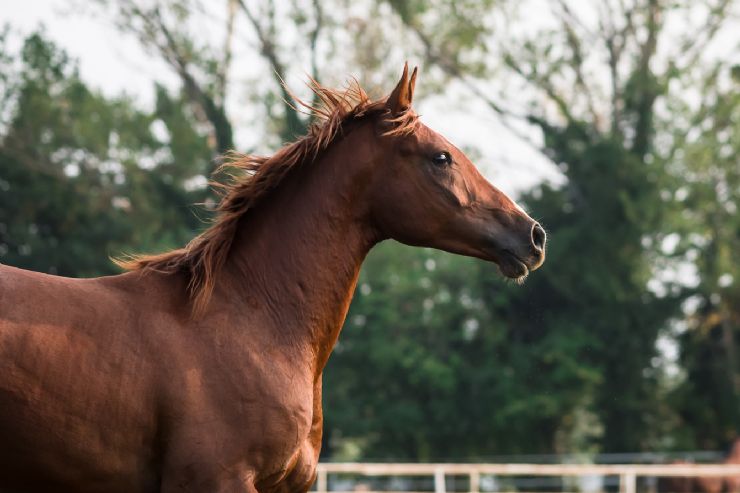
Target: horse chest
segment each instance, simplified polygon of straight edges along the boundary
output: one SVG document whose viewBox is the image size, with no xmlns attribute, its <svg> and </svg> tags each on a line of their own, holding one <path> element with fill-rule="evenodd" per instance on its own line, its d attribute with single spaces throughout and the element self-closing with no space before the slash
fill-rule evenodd
<svg viewBox="0 0 740 493">
<path fill-rule="evenodd" d="M 302 491 L 304 485 L 310 484 L 313 477 L 320 438 L 312 436 L 320 419 L 320 413 L 316 413 L 317 406 L 321 405 L 320 396 L 316 391 L 312 376 L 289 372 L 271 371 L 249 392 L 244 394 L 245 410 L 240 430 L 247 459 L 252 462 L 263 485 L 266 492 L 274 488 L 279 492 L 281 485 L 287 484 L 299 486 L 288 490 Z"/>
<path fill-rule="evenodd" d="M 283 394 L 277 393 L 261 394 L 258 399 L 249 398 L 247 406 L 248 411 L 243 415 L 244 421 L 242 431 L 246 441 L 254 443 L 253 449 L 262 450 L 272 450 L 280 455 L 291 455 L 309 435 L 314 417 L 313 412 L 314 401 L 312 392 L 307 390 L 291 391 L 287 388 Z"/>
<path fill-rule="evenodd" d="M 217 456 L 219 461 L 235 463 L 249 462 L 253 468 L 268 475 L 278 475 L 290 469 L 301 449 L 307 441 L 314 425 L 316 400 L 313 378 L 308 372 L 299 372 L 277 356 L 261 358 L 258 364 L 244 364 L 239 370 L 233 369 L 229 372 L 222 372 L 215 369 L 193 369 L 185 371 L 182 380 L 174 386 L 181 396 L 178 407 L 182 413 L 177 428 L 185 435 L 181 438 L 192 446 L 210 446 L 215 443 L 220 444 L 217 450 L 203 448 L 202 453 Z"/>
</svg>

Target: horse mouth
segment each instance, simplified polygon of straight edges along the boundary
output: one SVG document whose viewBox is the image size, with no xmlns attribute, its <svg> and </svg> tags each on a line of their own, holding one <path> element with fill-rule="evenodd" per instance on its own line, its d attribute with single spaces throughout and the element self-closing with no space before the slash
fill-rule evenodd
<svg viewBox="0 0 740 493">
<path fill-rule="evenodd" d="M 521 283 L 525 280 L 531 270 L 526 263 L 519 258 L 519 257 L 509 250 L 503 250 L 499 252 L 497 265 L 502 275 L 519 283 Z"/>
</svg>

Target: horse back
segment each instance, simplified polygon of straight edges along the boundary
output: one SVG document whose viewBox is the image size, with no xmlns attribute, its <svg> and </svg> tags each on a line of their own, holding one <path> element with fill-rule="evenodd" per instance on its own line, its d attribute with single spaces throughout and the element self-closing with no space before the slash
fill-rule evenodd
<svg viewBox="0 0 740 493">
<path fill-rule="evenodd" d="M 151 473 L 152 447 L 156 426 L 151 348 L 137 325 L 133 299 L 116 279 L 70 279 L 0 266 L 0 436 L 5 437 L 0 452 L 0 476 L 3 484 L 59 491 L 148 491 L 147 484 L 156 482 Z M 38 483 L 29 486 L 29 478 Z"/>
</svg>

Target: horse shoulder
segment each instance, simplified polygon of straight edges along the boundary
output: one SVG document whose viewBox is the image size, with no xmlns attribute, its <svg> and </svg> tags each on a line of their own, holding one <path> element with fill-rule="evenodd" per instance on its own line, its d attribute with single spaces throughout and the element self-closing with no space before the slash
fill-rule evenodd
<svg viewBox="0 0 740 493">
<path fill-rule="evenodd" d="M 180 346 L 173 354 L 181 362 L 173 362 L 166 400 L 167 428 L 171 430 L 165 470 L 167 476 L 174 476 L 198 484 L 222 469 L 251 471 L 256 481 L 262 485 L 275 485 L 290 477 L 290 483 L 309 484 L 315 463 L 315 453 L 308 454 L 305 449 L 314 425 L 315 396 L 312 369 L 300 354 L 284 350 L 278 335 L 281 328 L 265 326 L 267 318 L 258 310 L 251 314 L 246 311 L 231 317 L 214 308 L 213 315 L 182 329 L 186 334 L 174 343 Z M 193 469 L 193 462 L 200 464 L 197 471 Z M 275 334 L 275 340 L 266 334 Z"/>
</svg>

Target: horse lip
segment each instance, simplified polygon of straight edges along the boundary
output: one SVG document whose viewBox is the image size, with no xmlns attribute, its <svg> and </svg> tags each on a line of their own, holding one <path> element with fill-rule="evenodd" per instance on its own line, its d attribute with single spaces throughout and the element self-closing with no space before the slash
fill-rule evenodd
<svg viewBox="0 0 740 493">
<path fill-rule="evenodd" d="M 515 253 L 510 248 L 504 248 L 499 251 L 504 254 L 508 260 L 512 260 L 523 265 L 527 270 L 529 272 L 533 272 L 541 267 L 545 259 L 545 254 L 543 250 L 540 255 L 531 255 L 527 257 L 523 257 Z"/>
<path fill-rule="evenodd" d="M 499 270 L 503 276 L 521 282 L 532 272 L 539 268 L 544 261 L 544 254 L 537 256 L 525 256 L 515 253 L 515 248 L 508 244 L 504 243 L 495 237 L 488 237 L 487 245 L 482 251 L 483 255 L 481 257 L 493 262 L 498 266 Z"/>
<path fill-rule="evenodd" d="M 497 263 L 503 275 L 512 279 L 523 280 L 532 270 L 527 263 L 509 249 L 500 250 L 499 260 Z M 512 271 L 509 267 L 513 265 L 516 269 L 516 271 Z"/>
</svg>

